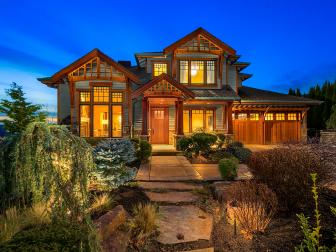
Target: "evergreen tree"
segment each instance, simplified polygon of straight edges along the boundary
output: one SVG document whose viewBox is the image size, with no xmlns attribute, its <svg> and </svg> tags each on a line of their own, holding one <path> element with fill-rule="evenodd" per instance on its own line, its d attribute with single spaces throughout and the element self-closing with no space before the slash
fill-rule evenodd
<svg viewBox="0 0 336 252">
<path fill-rule="evenodd" d="M 297 96 L 301 97 L 301 93 L 299 88 L 297 88 L 295 94 Z"/>
<path fill-rule="evenodd" d="M 35 105 L 27 101 L 27 100 L 21 86 L 20 86 L 13 82 L 10 89 L 6 90 L 6 94 L 11 98 L 9 99 L 2 99 L 0 102 L 0 112 L 5 114 L 10 118 L 3 120 L 5 130 L 13 134 L 22 132 L 28 124 L 34 121 L 42 121 L 46 119 L 46 114 L 41 111 L 41 105 Z"/>
<path fill-rule="evenodd" d="M 333 129 L 336 130 L 336 104 L 332 106 L 332 109 L 331 107 L 332 112 L 329 119 L 328 119 L 326 123 L 326 127 L 329 129 Z"/>
<path fill-rule="evenodd" d="M 288 92 L 288 95 L 293 95 L 294 97 L 295 93 L 295 92 L 291 87 Z"/>
</svg>

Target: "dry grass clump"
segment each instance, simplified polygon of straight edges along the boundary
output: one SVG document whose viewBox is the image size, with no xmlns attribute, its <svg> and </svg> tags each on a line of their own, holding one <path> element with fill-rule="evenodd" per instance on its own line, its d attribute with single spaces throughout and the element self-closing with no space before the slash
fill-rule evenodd
<svg viewBox="0 0 336 252">
<path fill-rule="evenodd" d="M 259 184 L 253 181 L 247 181 L 245 182 L 239 182 L 232 185 L 228 190 L 228 196 L 229 200 L 228 205 L 228 214 L 231 219 L 235 219 L 245 237 L 251 239 L 254 232 L 264 232 L 275 213 L 277 208 L 277 202 L 276 195 L 264 184 Z"/>
<path fill-rule="evenodd" d="M 98 216 L 106 212 L 112 208 L 116 203 L 116 202 L 109 194 L 105 193 L 98 196 L 95 196 L 91 205 L 89 209 L 88 210 L 91 215 L 98 215 Z"/>
<path fill-rule="evenodd" d="M 146 204 L 139 203 L 139 204 L 134 207 L 133 212 L 134 217 L 130 220 L 129 225 L 130 228 L 132 233 L 132 241 L 134 241 L 134 246 L 138 247 L 142 246 L 150 236 L 154 233 L 157 228 L 156 224 L 156 220 L 159 218 L 158 207 L 155 205 L 150 203 Z"/>
<path fill-rule="evenodd" d="M 288 213 L 294 213 L 301 208 L 307 206 L 308 199 L 310 196 L 310 188 L 311 184 L 309 179 L 311 173 L 317 173 L 320 181 L 324 181 L 329 174 L 329 170 L 319 155 L 309 147 L 304 145 L 289 145 L 283 147 L 265 151 L 253 153 L 248 165 L 255 178 L 258 182 L 266 184 L 268 187 L 276 193 L 280 207 Z"/>
<path fill-rule="evenodd" d="M 10 240 L 15 234 L 22 230 L 26 228 L 45 224 L 49 224 L 51 222 L 50 213 L 47 208 L 45 204 L 39 203 L 31 207 L 32 208 L 27 208 L 20 211 L 15 207 L 10 208 L 5 211 L 4 215 L 0 216 L 0 243 Z"/>
</svg>

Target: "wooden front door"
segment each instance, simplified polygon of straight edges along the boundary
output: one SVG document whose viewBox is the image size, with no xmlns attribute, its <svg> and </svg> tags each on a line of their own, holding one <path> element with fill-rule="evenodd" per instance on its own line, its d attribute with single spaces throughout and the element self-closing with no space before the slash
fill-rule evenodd
<svg viewBox="0 0 336 252">
<path fill-rule="evenodd" d="M 169 124 L 168 117 L 168 108 L 151 108 L 151 143 L 156 144 L 169 144 L 169 127 L 168 122 Z"/>
</svg>

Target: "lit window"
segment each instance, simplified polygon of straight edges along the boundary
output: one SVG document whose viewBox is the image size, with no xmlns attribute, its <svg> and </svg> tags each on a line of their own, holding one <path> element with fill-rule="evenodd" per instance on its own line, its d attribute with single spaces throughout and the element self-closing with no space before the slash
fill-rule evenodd
<svg viewBox="0 0 336 252">
<path fill-rule="evenodd" d="M 204 62 L 202 61 L 191 61 L 191 68 L 190 72 L 191 78 L 191 83 L 194 84 L 203 84 L 204 82 Z"/>
<path fill-rule="evenodd" d="M 273 113 L 267 113 L 265 117 L 265 120 L 268 121 L 272 121 L 273 119 Z"/>
<path fill-rule="evenodd" d="M 112 105 L 112 137 L 122 137 L 122 106 L 120 105 Z"/>
<path fill-rule="evenodd" d="M 184 110 L 183 115 L 183 130 L 185 133 L 189 133 L 190 131 L 190 129 L 189 125 L 190 121 L 189 115 L 190 117 L 190 111 L 188 110 Z"/>
<path fill-rule="evenodd" d="M 239 113 L 238 115 L 238 119 L 241 120 L 247 120 L 247 114 L 245 113 Z"/>
<path fill-rule="evenodd" d="M 188 82 L 188 61 L 180 61 L 180 83 L 187 84 Z"/>
<path fill-rule="evenodd" d="M 207 61 L 207 84 L 214 84 L 215 82 L 215 62 L 213 61 Z"/>
<path fill-rule="evenodd" d="M 276 113 L 276 120 L 279 121 L 285 120 L 285 114 L 283 113 Z"/>
<path fill-rule="evenodd" d="M 158 76 L 162 74 L 163 73 L 167 73 L 167 64 L 165 63 L 154 63 L 153 66 L 154 70 L 153 71 L 154 76 Z"/>
<path fill-rule="evenodd" d="M 94 105 L 93 108 L 93 115 L 94 137 L 108 137 L 109 120 L 108 119 L 108 110 L 109 110 L 107 105 Z"/>
<path fill-rule="evenodd" d="M 295 113 L 288 113 L 288 120 L 292 121 L 296 121 L 297 119 L 297 114 Z"/>
<path fill-rule="evenodd" d="M 108 102 L 109 100 L 109 87 L 94 87 L 94 102 Z"/>
<path fill-rule="evenodd" d="M 258 121 L 259 119 L 259 114 L 257 113 L 251 113 L 250 116 L 250 120 L 253 121 Z"/>
<path fill-rule="evenodd" d="M 204 110 L 192 110 L 192 130 L 193 132 L 197 130 L 205 128 L 204 127 Z"/>
<path fill-rule="evenodd" d="M 235 120 L 236 118 L 235 113 L 232 113 L 232 120 Z"/>
<path fill-rule="evenodd" d="M 112 92 L 112 102 L 115 103 L 119 103 L 123 102 L 123 96 L 121 92 Z"/>
<path fill-rule="evenodd" d="M 90 102 L 90 92 L 86 91 L 84 92 L 80 92 L 80 102 Z"/>
<path fill-rule="evenodd" d="M 206 110 L 205 127 L 205 129 L 209 131 L 213 131 L 214 127 L 214 111 L 212 110 Z"/>
<path fill-rule="evenodd" d="M 83 137 L 89 137 L 90 135 L 90 106 L 88 105 L 81 105 L 80 108 L 80 136 Z"/>
</svg>

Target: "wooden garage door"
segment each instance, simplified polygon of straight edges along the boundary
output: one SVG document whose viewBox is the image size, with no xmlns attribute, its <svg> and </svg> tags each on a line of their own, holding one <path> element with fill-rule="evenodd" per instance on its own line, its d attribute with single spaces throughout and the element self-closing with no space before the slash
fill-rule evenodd
<svg viewBox="0 0 336 252">
<path fill-rule="evenodd" d="M 289 142 L 295 142 L 299 141 L 300 137 L 300 125 L 299 121 L 265 121 L 265 143 L 268 144 L 275 144 Z"/>
<path fill-rule="evenodd" d="M 238 120 L 237 120 L 233 120 L 234 132 L 234 137 L 236 141 L 239 141 L 245 144 L 262 144 L 263 134 L 263 130 L 262 123 L 259 121 Z"/>
</svg>

